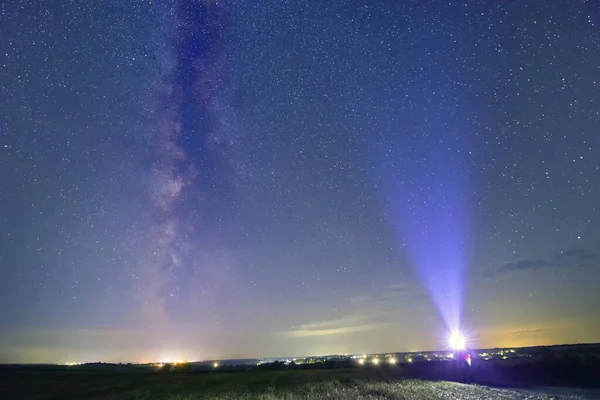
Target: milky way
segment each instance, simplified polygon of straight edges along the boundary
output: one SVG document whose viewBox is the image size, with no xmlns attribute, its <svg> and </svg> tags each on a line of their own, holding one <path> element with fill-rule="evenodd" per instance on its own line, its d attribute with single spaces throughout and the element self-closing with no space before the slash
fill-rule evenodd
<svg viewBox="0 0 600 400">
<path fill-rule="evenodd" d="M 217 230 L 219 224 L 227 224 L 220 213 L 231 200 L 231 191 L 229 187 L 233 173 L 227 147 L 232 140 L 231 133 L 221 130 L 224 114 L 222 106 L 227 76 L 223 46 L 223 25 L 225 21 L 225 11 L 219 2 L 201 2 L 180 1 L 167 8 L 164 17 L 164 45 L 158 49 L 165 52 L 160 73 L 155 108 L 157 119 L 156 133 L 151 141 L 154 157 L 150 190 L 156 224 L 151 229 L 151 255 L 144 268 L 146 277 L 144 302 L 153 322 L 163 326 L 169 322 L 171 297 L 183 298 L 195 304 L 197 316 L 205 309 L 217 290 L 229 264 Z M 182 276 L 192 276 L 188 282 Z"/>
</svg>

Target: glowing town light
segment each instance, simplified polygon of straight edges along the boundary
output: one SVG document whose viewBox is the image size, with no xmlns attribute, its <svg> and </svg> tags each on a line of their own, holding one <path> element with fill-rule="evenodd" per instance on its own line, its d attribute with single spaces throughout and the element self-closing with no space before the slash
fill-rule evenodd
<svg viewBox="0 0 600 400">
<path fill-rule="evenodd" d="M 388 361 L 391 365 L 395 365 L 397 362 L 396 358 L 393 357 L 388 360 Z"/>
<path fill-rule="evenodd" d="M 374 358 L 372 361 L 373 364 L 375 365 L 379 365 L 380 360 L 378 358 Z"/>
<path fill-rule="evenodd" d="M 407 357 L 407 362 L 410 363 L 414 362 L 413 361 L 413 360 L 410 356 L 408 359 Z"/>
<path fill-rule="evenodd" d="M 364 365 L 365 361 L 363 358 L 359 358 L 361 359 L 358 359 L 358 364 L 360 365 Z"/>
<path fill-rule="evenodd" d="M 451 348 L 455 350 L 464 350 L 466 347 L 466 340 L 464 336 L 458 333 L 455 333 L 450 336 L 449 343 Z"/>
<path fill-rule="evenodd" d="M 219 367 L 219 363 L 218 362 L 214 362 L 213 364 L 213 368 L 215 368 L 215 369 Z"/>
</svg>

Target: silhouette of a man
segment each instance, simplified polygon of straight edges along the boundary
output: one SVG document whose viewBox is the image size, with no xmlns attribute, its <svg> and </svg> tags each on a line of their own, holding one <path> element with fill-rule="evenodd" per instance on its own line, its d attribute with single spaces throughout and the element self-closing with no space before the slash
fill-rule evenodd
<svg viewBox="0 0 600 400">
<path fill-rule="evenodd" d="M 471 367 L 472 359 L 470 350 L 466 349 L 456 351 L 454 356 L 456 369 L 457 369 L 458 377 L 460 381 L 466 383 L 470 383 L 472 379 L 471 371 Z"/>
</svg>

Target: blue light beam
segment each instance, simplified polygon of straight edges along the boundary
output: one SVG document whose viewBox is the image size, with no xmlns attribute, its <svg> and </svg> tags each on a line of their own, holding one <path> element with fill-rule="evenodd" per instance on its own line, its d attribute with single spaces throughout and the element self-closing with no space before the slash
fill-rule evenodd
<svg viewBox="0 0 600 400">
<path fill-rule="evenodd" d="M 450 332 L 460 332 L 465 289 L 464 284 L 468 250 L 467 241 L 469 230 L 466 191 L 468 182 L 465 162 L 462 155 L 465 151 L 465 143 L 448 122 L 441 124 L 430 121 L 426 125 L 410 133 L 409 151 L 400 147 L 399 143 L 383 142 L 378 145 L 377 158 L 380 164 L 381 180 L 378 185 L 382 193 L 385 213 L 400 245 L 404 244 L 416 272 L 426 289 Z"/>
</svg>

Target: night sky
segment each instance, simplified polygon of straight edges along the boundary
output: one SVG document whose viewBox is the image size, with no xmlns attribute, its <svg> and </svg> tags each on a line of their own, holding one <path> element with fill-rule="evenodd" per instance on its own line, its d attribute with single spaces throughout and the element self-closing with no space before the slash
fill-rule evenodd
<svg viewBox="0 0 600 400">
<path fill-rule="evenodd" d="M 449 330 L 463 329 L 474 348 L 600 341 L 600 113 L 600 9 L 598 1 L 520 0 L 467 1 L 389 0 L 374 2 L 332 1 L 25 1 L 7 0 L 0 7 L 0 362 L 141 361 L 311 355 L 445 349 Z"/>
</svg>

